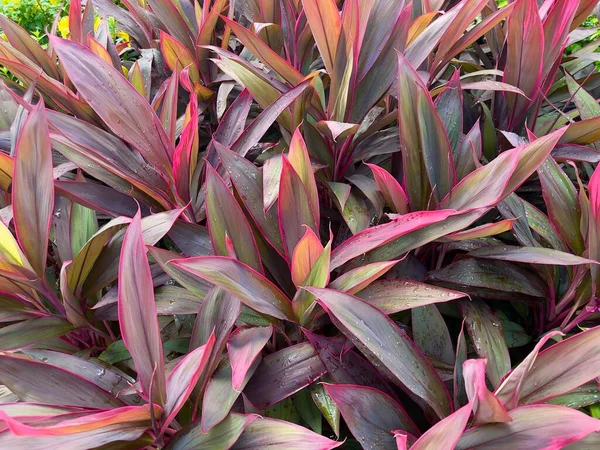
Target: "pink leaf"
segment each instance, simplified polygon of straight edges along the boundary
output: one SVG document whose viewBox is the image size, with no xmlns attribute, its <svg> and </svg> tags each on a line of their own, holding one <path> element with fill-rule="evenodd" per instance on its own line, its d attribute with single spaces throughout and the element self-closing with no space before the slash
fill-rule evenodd
<svg viewBox="0 0 600 450">
<path fill-rule="evenodd" d="M 479 425 L 487 423 L 504 422 L 508 422 L 513 421 L 498 398 L 487 389 L 485 379 L 486 374 L 485 370 L 486 360 L 481 359 L 465 361 L 463 365 L 463 375 L 465 382 L 466 392 L 474 412 L 474 425 Z"/>
<path fill-rule="evenodd" d="M 215 337 L 212 333 L 207 343 L 187 354 L 175 367 L 171 372 L 167 380 L 167 400 L 165 406 L 165 413 L 167 417 L 163 424 L 163 428 L 168 426 L 175 417 L 184 404 L 194 389 L 202 372 L 205 368 L 211 354 L 215 341 Z"/>
<path fill-rule="evenodd" d="M 438 450 L 443 448 L 445 450 L 453 450 L 461 437 L 466 426 L 471 413 L 471 404 L 468 404 L 436 424 L 420 437 L 411 448 L 411 450 Z"/>
<path fill-rule="evenodd" d="M 596 431 L 600 430 L 600 421 L 574 409 L 552 405 L 534 405 L 517 408 L 509 412 L 513 422 L 489 424 L 472 428 L 465 432 L 457 446 L 456 450 L 464 450 L 476 448 L 532 450 L 561 450 L 565 445 L 575 442 Z"/>
<path fill-rule="evenodd" d="M 528 112 L 528 108 L 537 97 L 542 79 L 544 48 L 544 36 L 536 0 L 518 0 L 508 20 L 507 31 L 507 55 L 503 81 L 522 90 L 527 98 L 521 95 L 509 92 L 504 92 L 509 111 L 507 128 L 511 130 L 520 125 Z"/>
<path fill-rule="evenodd" d="M 291 260 L 291 274 L 293 282 L 297 286 L 301 286 L 307 278 L 316 263 L 323 252 L 324 248 L 315 232 L 311 228 L 307 227 L 305 233 L 296 246 L 293 252 Z"/>
<path fill-rule="evenodd" d="M 440 210 L 438 211 L 422 211 L 411 213 L 398 217 L 386 224 L 369 228 L 355 235 L 338 246 L 332 251 L 331 266 L 331 270 L 339 267 L 350 260 L 406 234 L 432 224 L 443 221 L 457 212 L 453 210 Z"/>
<path fill-rule="evenodd" d="M 227 344 L 227 348 L 232 368 L 232 385 L 234 390 L 239 390 L 246 376 L 248 370 L 271 337 L 273 330 L 272 324 L 267 327 L 259 327 L 244 329 L 238 329 L 230 338 Z"/>
<path fill-rule="evenodd" d="M 294 133 L 289 147 L 288 160 L 300 178 L 305 188 L 308 200 L 313 214 L 314 220 L 317 225 L 320 223 L 320 207 L 318 193 L 313 169 L 306 144 L 298 127 Z"/>
<path fill-rule="evenodd" d="M 263 269 L 260 254 L 257 248 L 253 232 L 240 206 L 221 177 L 214 168 L 207 163 L 206 170 L 205 192 L 207 221 L 213 247 L 216 255 L 227 256 L 226 235 L 232 241 L 235 258 L 248 265 L 258 272 L 263 273 Z"/>
<path fill-rule="evenodd" d="M 325 389 L 339 409 L 351 432 L 364 448 L 373 448 L 394 450 L 396 445 L 392 432 L 397 429 L 402 429 L 413 435 L 419 435 L 419 431 L 407 413 L 395 400 L 383 393 L 373 388 L 355 385 L 337 384 L 325 384 Z"/>
<path fill-rule="evenodd" d="M 373 173 L 374 178 L 385 199 L 387 205 L 391 208 L 394 213 L 402 214 L 406 214 L 409 208 L 408 203 L 408 199 L 403 189 L 396 179 L 388 172 L 384 169 L 374 164 L 367 164 Z"/>
<path fill-rule="evenodd" d="M 597 377 L 600 372 L 600 356 L 596 350 L 600 344 L 600 327 L 594 327 L 551 346 L 538 354 L 539 350 L 547 340 L 559 333 L 550 333 L 545 336 L 527 358 L 508 375 L 497 390 L 496 394 L 507 407 L 512 408 L 517 406 L 544 402 L 552 398 L 570 391 Z"/>
<path fill-rule="evenodd" d="M 244 393 L 255 407 L 261 410 L 277 403 L 302 389 L 321 377 L 327 371 L 311 344 L 304 342 L 299 344 L 285 348 L 269 355 L 264 358 L 245 388 Z"/>
<path fill-rule="evenodd" d="M 353 350 L 344 351 L 344 342 L 312 333 L 304 328 L 303 332 L 318 354 L 319 357 L 327 369 L 329 375 L 334 382 L 338 384 L 355 384 L 374 388 L 397 400 L 397 396 L 389 384 L 370 362 Z"/>
</svg>

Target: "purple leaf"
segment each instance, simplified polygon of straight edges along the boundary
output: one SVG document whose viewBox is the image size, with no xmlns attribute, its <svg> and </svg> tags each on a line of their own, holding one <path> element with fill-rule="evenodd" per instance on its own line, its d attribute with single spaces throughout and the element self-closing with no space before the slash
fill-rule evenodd
<svg viewBox="0 0 600 450">
<path fill-rule="evenodd" d="M 403 330 L 379 310 L 360 299 L 334 290 L 315 288 L 305 288 L 315 295 L 334 323 L 381 372 L 404 389 L 415 398 L 431 407 L 439 417 L 446 417 L 451 411 L 450 398 L 447 390 L 432 365 Z"/>
<path fill-rule="evenodd" d="M 389 223 L 369 228 L 362 232 L 358 233 L 335 248 L 332 253 L 330 270 L 332 270 L 340 266 L 354 258 L 379 247 L 408 233 L 424 227 L 444 220 L 457 212 L 453 210 L 442 210 L 438 211 L 422 211 L 411 213 L 397 217 Z"/>
<path fill-rule="evenodd" d="M 600 357 L 594 349 L 597 348 L 600 337 L 600 327 L 595 327 L 564 340 L 538 353 L 544 344 L 551 338 L 559 333 L 555 332 L 545 335 L 528 357 L 507 376 L 497 390 L 496 394 L 507 407 L 513 408 L 519 405 L 525 405 L 544 402 L 552 398 L 568 392 L 596 378 L 599 372 Z"/>
<path fill-rule="evenodd" d="M 471 404 L 474 414 L 473 425 L 481 425 L 486 423 L 511 422 L 512 418 L 508 414 L 498 397 L 490 392 L 486 387 L 485 372 L 486 360 L 479 359 L 475 360 L 468 360 L 464 362 L 462 371 L 465 381 L 466 393 Z"/>
<path fill-rule="evenodd" d="M 259 252 L 255 240 L 253 232 L 240 206 L 221 177 L 211 166 L 207 164 L 206 171 L 205 191 L 207 222 L 215 254 L 221 256 L 228 256 L 226 245 L 226 236 L 231 240 L 235 254 L 235 258 L 263 274 L 263 269 Z"/>
<path fill-rule="evenodd" d="M 397 400 L 396 394 L 385 379 L 381 376 L 374 366 L 355 351 L 351 350 L 344 352 L 343 343 L 336 340 L 315 334 L 303 328 L 303 332 L 311 344 L 315 349 L 327 369 L 329 375 L 334 382 L 340 384 L 356 384 L 374 388 Z"/>
<path fill-rule="evenodd" d="M 275 352 L 264 358 L 244 390 L 245 394 L 253 405 L 260 410 L 275 404 L 307 386 L 322 376 L 327 371 L 310 343 L 302 343 Z"/>
<path fill-rule="evenodd" d="M 123 339 L 133 359 L 143 391 L 154 402 L 160 405 L 164 405 L 166 401 L 166 386 L 163 351 L 161 337 L 157 317 L 152 278 L 142 234 L 141 216 L 138 212 L 131 222 L 125 234 L 122 247 L 119 266 L 118 303 L 119 322 Z"/>
<path fill-rule="evenodd" d="M 471 411 L 471 404 L 468 404 L 436 424 L 425 433 L 411 446 L 411 450 L 437 450 L 441 448 L 449 450 L 453 450 L 457 444 L 467 424 Z"/>
<path fill-rule="evenodd" d="M 118 70 L 88 49 L 74 42 L 52 37 L 51 42 L 65 68 L 70 79 L 77 88 L 79 93 L 108 125 L 114 133 L 132 145 L 169 180 L 173 179 L 171 158 L 174 152 L 174 148 L 152 107 L 124 77 Z"/>
<path fill-rule="evenodd" d="M 386 279 L 377 281 L 359 292 L 358 296 L 370 304 L 376 307 L 387 314 L 391 314 L 421 306 L 450 301 L 467 296 L 465 293 L 411 280 L 393 279 Z"/>
<path fill-rule="evenodd" d="M 305 226 L 309 227 L 317 234 L 319 226 L 317 221 L 318 217 L 314 215 L 306 188 L 298 174 L 286 157 L 282 157 L 282 166 L 281 179 L 279 187 L 278 210 L 279 223 L 282 240 L 289 260 L 290 259 L 298 243 L 305 234 Z"/>
<path fill-rule="evenodd" d="M 542 81 L 542 77 L 544 50 L 544 34 L 536 0 L 518 0 L 507 22 L 507 54 L 504 72 L 503 81 L 522 90 L 527 98 L 521 95 L 509 92 L 504 93 L 508 108 L 507 128 L 511 130 L 521 125 L 533 100 L 537 97 L 537 92 Z"/>
<path fill-rule="evenodd" d="M 202 415 L 200 423 L 201 430 L 205 433 L 209 432 L 226 418 L 232 408 L 238 399 L 242 390 L 253 375 L 261 361 L 260 354 L 247 372 L 246 377 L 243 381 L 239 390 L 234 389 L 232 385 L 232 369 L 229 358 L 223 359 L 206 385 L 203 395 L 202 402 Z"/>
<path fill-rule="evenodd" d="M 568 253 L 556 250 L 538 247 L 496 246 L 498 245 L 492 245 L 475 250 L 469 253 L 469 256 L 483 258 L 525 263 L 549 265 L 566 265 L 564 266 L 587 264 L 600 264 L 596 261 L 584 258 Z"/>
<path fill-rule="evenodd" d="M 392 432 L 399 429 L 403 430 L 414 436 L 419 436 L 419 431 L 405 410 L 395 400 L 376 389 L 362 386 L 339 384 L 325 384 L 325 388 L 339 409 L 351 432 L 364 448 L 371 448 L 395 450 L 396 446 Z"/>
<path fill-rule="evenodd" d="M 23 401 L 38 403 L 45 403 L 57 405 L 64 405 L 103 409 L 122 406 L 123 402 L 110 392 L 105 390 L 88 380 L 75 373 L 50 364 L 22 357 L 3 354 L 0 358 L 0 383 L 5 385 Z"/>
<path fill-rule="evenodd" d="M 16 147 L 12 188 L 12 200 L 15 228 L 18 240 L 29 262 L 39 277 L 44 279 L 52 213 L 54 205 L 54 195 L 51 148 L 47 121 L 43 101 L 40 101 L 33 111 L 28 116 L 18 136 Z"/>
<path fill-rule="evenodd" d="M 216 285 L 233 295 L 249 307 L 257 311 L 280 319 L 295 320 L 290 301 L 280 289 L 262 275 L 243 263 L 228 257 L 208 256 L 175 260 L 168 263 L 179 269 L 186 271 L 194 277 L 198 277 Z"/>
</svg>

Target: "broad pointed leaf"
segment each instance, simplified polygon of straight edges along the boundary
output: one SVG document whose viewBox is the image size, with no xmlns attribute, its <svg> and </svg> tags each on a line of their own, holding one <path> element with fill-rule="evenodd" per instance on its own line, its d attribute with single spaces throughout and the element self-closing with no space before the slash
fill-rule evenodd
<svg viewBox="0 0 600 450">
<path fill-rule="evenodd" d="M 355 297 L 329 289 L 307 288 L 316 297 L 338 327 L 371 361 L 383 370 L 385 375 L 404 388 L 412 395 L 430 406 L 439 417 L 445 417 L 451 410 L 449 394 L 431 364 L 410 339 L 396 324 L 378 309 Z"/>
<path fill-rule="evenodd" d="M 417 210 L 426 209 L 429 199 L 429 193 L 433 192 L 436 201 L 441 201 L 453 187 L 455 179 L 455 173 L 452 149 L 444 126 L 433 104 L 429 92 L 407 59 L 400 55 L 398 61 L 399 116 L 400 142 L 403 160 L 404 174 L 404 185 L 412 207 Z M 422 177 L 423 173 L 427 174 L 428 178 Z"/>
<path fill-rule="evenodd" d="M 0 350 L 15 350 L 52 338 L 61 336 L 66 334 L 73 330 L 73 325 L 68 321 L 63 318 L 49 316 L 31 319 L 5 326 L 0 329 Z"/>
<path fill-rule="evenodd" d="M 574 409 L 552 405 L 535 405 L 518 408 L 509 412 L 512 422 L 508 423 L 492 424 L 472 428 L 465 432 L 457 446 L 456 450 L 465 450 L 475 448 L 519 448 L 519 450 L 537 450 L 541 449 L 558 450 L 570 443 L 575 442 L 600 429 L 600 421 Z"/>
<path fill-rule="evenodd" d="M 175 417 L 186 401 L 192 392 L 202 372 L 205 368 L 208 361 L 215 342 L 215 338 L 213 334 L 205 345 L 197 348 L 185 356 L 173 369 L 169 375 L 166 386 L 167 400 L 165 406 L 166 419 L 163 426 L 167 427 Z"/>
<path fill-rule="evenodd" d="M 169 179 L 172 179 L 172 170 L 171 159 L 174 152 L 174 148 L 159 120 L 149 104 L 127 80 L 116 69 L 81 45 L 64 39 L 52 38 L 51 42 L 72 81 L 80 93 L 116 134 L 138 149 L 143 156 Z"/>
<path fill-rule="evenodd" d="M 504 404 L 511 408 L 521 405 L 540 403 L 552 398 L 570 391 L 597 377 L 599 363 L 597 355 L 592 349 L 596 347 L 600 334 L 600 328 L 597 327 L 575 335 L 544 350 L 538 354 L 543 344 L 557 333 L 550 333 L 543 337 L 541 341 L 527 358 L 509 374 L 497 391 L 497 395 Z M 560 364 L 555 363 L 560 360 Z"/>
<path fill-rule="evenodd" d="M 304 226 L 308 226 L 317 234 L 319 230 L 319 225 L 313 211 L 308 195 L 307 191 L 301 179 L 287 158 L 282 157 L 282 166 L 281 179 L 279 188 L 278 209 L 279 222 L 283 244 L 289 259 L 291 257 L 296 246 L 301 239 L 305 232 Z"/>
<path fill-rule="evenodd" d="M 529 107 L 537 95 L 537 91 L 540 87 L 542 80 L 544 49 L 544 34 L 537 3 L 533 0 L 518 0 L 508 20 L 507 29 L 507 57 L 503 81 L 522 90 L 528 98 L 514 93 L 506 92 L 505 96 L 508 107 L 508 129 L 511 130 L 521 125 Z"/>
<path fill-rule="evenodd" d="M 44 107 L 44 102 L 40 101 L 34 110 L 30 113 L 19 134 L 16 146 L 12 191 L 12 201 L 16 235 L 29 262 L 39 277 L 43 278 L 46 265 L 51 220 L 54 204 L 54 194 L 51 150 L 47 120 Z"/>
<path fill-rule="evenodd" d="M 339 11 L 334 0 L 302 0 L 303 7 L 307 20 L 324 63 L 325 67 L 329 74 L 333 74 L 335 65 L 336 55 L 336 51 L 342 27 Z"/>
<path fill-rule="evenodd" d="M 74 373 L 49 364 L 23 357 L 4 354 L 0 356 L 0 382 L 5 385 L 23 401 L 104 409 L 122 406 L 123 402 L 112 393 L 105 390 L 88 380 Z"/>
<path fill-rule="evenodd" d="M 202 399 L 202 415 L 200 423 L 200 427 L 204 433 L 210 433 L 213 428 L 223 421 L 230 412 L 249 380 L 254 374 L 260 362 L 260 354 L 246 373 L 246 378 L 243 380 L 239 390 L 234 389 L 232 385 L 232 372 L 231 361 L 225 358 L 221 362 L 206 385 Z"/>
<path fill-rule="evenodd" d="M 408 199 L 402 187 L 391 174 L 384 169 L 374 164 L 367 164 L 373 173 L 374 178 L 385 199 L 387 206 L 391 208 L 393 213 L 404 214 L 408 213 Z"/>
<path fill-rule="evenodd" d="M 305 387 L 322 376 L 327 371 L 310 343 L 304 342 L 275 352 L 264 358 L 243 392 L 253 405 L 261 410 L 277 403 Z"/>
<path fill-rule="evenodd" d="M 354 294 L 361 291 L 367 287 L 390 270 L 398 261 L 389 261 L 370 264 L 348 271 L 329 284 L 327 287 L 351 294 Z"/>
<path fill-rule="evenodd" d="M 550 265 L 564 265 L 599 264 L 598 262 L 568 253 L 556 250 L 536 247 L 498 246 L 494 245 L 480 248 L 469 253 L 469 255 L 473 257 L 493 259 L 524 263 Z"/>
<path fill-rule="evenodd" d="M 139 212 L 131 222 L 124 236 L 119 265 L 118 301 L 119 321 L 122 337 L 132 357 L 144 393 L 156 403 L 163 406 L 166 401 L 166 386 L 163 350 L 154 297 L 153 284 L 142 233 L 141 218 Z"/>
<path fill-rule="evenodd" d="M 480 358 L 484 358 L 488 360 L 486 371 L 491 382 L 494 387 L 498 386 L 503 377 L 510 371 L 511 365 L 509 352 L 504 337 L 501 323 L 489 306 L 481 301 L 463 301 L 458 304 L 465 320 L 466 327 L 476 352 Z"/>
<path fill-rule="evenodd" d="M 471 402 L 474 414 L 474 425 L 481 425 L 487 423 L 496 423 L 511 422 L 512 418 L 508 414 L 504 406 L 496 395 L 492 394 L 486 387 L 485 374 L 486 361 L 481 359 L 475 360 L 467 360 L 463 365 L 463 374 L 465 381 L 466 393 L 470 402 Z"/>
<path fill-rule="evenodd" d="M 337 384 L 353 384 L 375 388 L 393 398 L 397 399 L 396 393 L 375 367 L 355 351 L 351 350 L 344 352 L 344 342 L 312 333 L 304 328 L 303 332 L 311 344 L 317 352 L 321 360 L 327 369 L 329 377 Z"/>
<path fill-rule="evenodd" d="M 211 166 L 207 164 L 205 190 L 207 221 L 213 247 L 216 255 L 228 256 L 225 242 L 227 237 L 231 239 L 236 258 L 259 272 L 263 271 L 259 252 L 257 248 L 252 230 L 241 208 L 227 187 L 223 180 Z"/>
<path fill-rule="evenodd" d="M 246 427 L 254 420 L 259 417 L 255 415 L 244 415 L 235 413 L 231 413 L 220 423 L 213 428 L 207 433 L 202 433 L 199 420 L 191 423 L 174 435 L 164 450 L 195 450 L 201 448 L 204 450 L 222 450 L 231 448 L 238 439 Z"/>
<path fill-rule="evenodd" d="M 332 270 L 340 266 L 354 258 L 379 247 L 404 235 L 410 232 L 444 220 L 457 212 L 453 210 L 441 210 L 439 211 L 421 211 L 407 214 L 396 218 L 389 223 L 370 228 L 356 235 L 340 244 L 332 253 L 331 268 Z"/>
<path fill-rule="evenodd" d="M 279 253 L 283 254 L 283 246 L 278 223 L 277 211 L 274 207 L 265 212 L 263 208 L 263 173 L 251 162 L 232 151 L 215 142 L 215 147 L 220 158 L 223 164 L 229 172 L 232 182 L 236 189 L 245 207 L 248 211 L 259 229 L 266 239 Z"/>
<path fill-rule="evenodd" d="M 411 280 L 393 279 L 386 279 L 377 281 L 358 293 L 358 296 L 368 303 L 376 307 L 387 314 L 391 314 L 417 307 L 454 300 L 468 295 L 465 293 Z"/>
<path fill-rule="evenodd" d="M 170 261 L 169 263 L 175 267 L 184 270 L 193 276 L 198 277 L 216 285 L 235 296 L 246 305 L 259 312 L 281 319 L 294 320 L 293 313 L 290 300 L 272 283 L 253 269 L 236 260 L 227 257 L 207 256 Z"/>
<path fill-rule="evenodd" d="M 411 449 L 418 450 L 435 450 L 441 447 L 445 449 L 454 450 L 467 424 L 471 411 L 471 405 L 469 404 L 461 408 L 452 414 L 436 424 L 420 437 L 411 447 Z"/>
<path fill-rule="evenodd" d="M 581 254 L 584 248 L 583 239 L 581 235 L 580 227 L 581 213 L 576 191 L 573 184 L 566 174 L 554 160 L 553 158 L 548 158 L 538 169 L 543 195 L 548 211 L 548 215 L 553 225 L 573 250 L 577 254 Z"/>
<path fill-rule="evenodd" d="M 414 436 L 419 435 L 419 431 L 405 410 L 395 401 L 385 394 L 375 389 L 363 386 L 339 384 L 325 384 L 325 389 L 339 408 L 342 415 L 351 432 L 364 448 L 372 448 L 396 450 L 395 440 L 392 431 L 400 429 L 404 430 Z"/>
<path fill-rule="evenodd" d="M 239 329 L 232 335 L 227 344 L 227 349 L 232 368 L 232 385 L 234 390 L 239 390 L 243 382 L 250 367 L 254 362 L 273 333 L 273 329 L 271 325 L 268 327 L 260 327 L 244 329 Z"/>
<path fill-rule="evenodd" d="M 288 450 L 303 450 L 307 449 L 316 450 L 329 450 L 341 446 L 344 442 L 337 442 L 315 433 L 301 426 L 280 420 L 265 418 L 261 418 L 254 421 L 248 425 L 236 443 L 231 450 L 269 450 L 273 448 L 284 448 Z"/>
</svg>

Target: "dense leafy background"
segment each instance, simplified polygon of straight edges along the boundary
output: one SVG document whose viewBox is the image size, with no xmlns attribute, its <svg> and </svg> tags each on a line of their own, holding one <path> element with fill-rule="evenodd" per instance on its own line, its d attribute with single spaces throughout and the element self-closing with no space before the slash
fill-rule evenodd
<svg viewBox="0 0 600 450">
<path fill-rule="evenodd" d="M 170 0 L 126 1 L 96 0 L 85 3 L 4 2 L 2 6 L 0 109 L 0 447 L 42 449 L 268 449 L 581 449 L 600 447 L 600 346 L 598 265 L 600 260 L 600 124 L 597 22 L 592 0 L 449 1 L 327 0 Z"/>
</svg>

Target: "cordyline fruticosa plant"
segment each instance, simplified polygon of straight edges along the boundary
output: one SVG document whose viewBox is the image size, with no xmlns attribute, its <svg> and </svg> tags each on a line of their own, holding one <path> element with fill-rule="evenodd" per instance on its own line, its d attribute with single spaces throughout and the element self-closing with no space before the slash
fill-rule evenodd
<svg viewBox="0 0 600 450">
<path fill-rule="evenodd" d="M 566 45 L 586 39 L 591 31 L 579 27 L 595 7 L 595 0 L 517 0 L 499 8 L 493 0 L 432 1 L 348 0 L 155 0 L 89 1 L 69 4 L 69 39 L 59 39 L 53 29 L 46 49 L 10 20 L 1 16 L 0 63 L 6 71 L 0 95 L 0 447 L 36 449 L 333 449 L 591 449 L 600 447 L 600 329 L 598 321 L 600 239 L 600 119 L 597 39 L 565 53 Z M 106 23 L 110 16 L 132 37 L 129 46 L 113 42 Z"/>
</svg>

